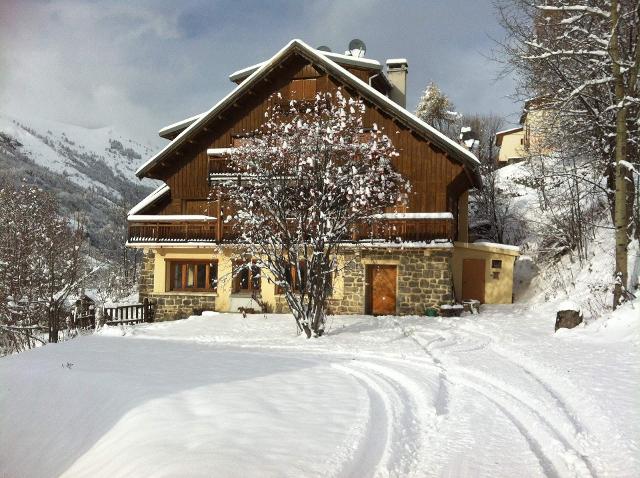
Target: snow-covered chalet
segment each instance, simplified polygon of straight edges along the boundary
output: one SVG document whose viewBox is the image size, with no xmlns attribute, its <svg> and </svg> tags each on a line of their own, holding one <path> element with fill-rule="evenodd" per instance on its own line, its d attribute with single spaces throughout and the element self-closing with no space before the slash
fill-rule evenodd
<svg viewBox="0 0 640 478">
<path fill-rule="evenodd" d="M 272 282 L 252 266 L 232 278 L 234 244 L 238 239 L 227 219 L 219 178 L 234 172 L 225 170 L 225 154 L 262 123 L 269 96 L 278 91 L 284 99 L 313 99 L 317 92 L 342 90 L 348 94 L 362 98 L 366 105 L 365 122 L 383 127 L 400 153 L 393 161 L 395 168 L 411 182 L 412 191 L 405 211 L 390 211 L 381 218 L 394 226 L 393 238 L 387 236 L 389 228 L 364 228 L 352 237 L 352 247 L 345 248 L 344 271 L 333 277 L 332 314 L 424 314 L 427 308 L 456 300 L 475 299 L 491 304 L 512 301 L 512 272 L 517 250 L 495 244 L 468 244 L 468 190 L 481 186 L 476 157 L 463 146 L 452 141 L 405 109 L 407 62 L 404 58 L 387 60 L 385 64 L 356 54 L 338 54 L 314 48 L 299 40 L 293 40 L 268 60 L 233 73 L 228 78 L 237 85 L 230 93 L 205 112 L 160 129 L 159 135 L 171 141 L 137 170 L 136 175 L 161 181 L 162 185 L 129 212 L 128 246 L 144 249 L 144 262 L 140 282 L 140 295 L 155 301 L 157 319 L 180 318 L 202 310 L 235 311 L 245 308 L 257 309 L 255 298 L 274 312 L 286 311 L 286 302 Z"/>
</svg>

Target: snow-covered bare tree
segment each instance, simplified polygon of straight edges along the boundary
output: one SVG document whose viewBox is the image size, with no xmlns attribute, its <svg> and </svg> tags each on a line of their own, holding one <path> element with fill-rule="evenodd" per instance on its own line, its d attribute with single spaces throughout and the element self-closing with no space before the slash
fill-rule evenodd
<svg viewBox="0 0 640 478">
<path fill-rule="evenodd" d="M 416 116 L 446 135 L 457 141 L 459 130 L 459 123 L 460 115 L 455 111 L 455 107 L 451 101 L 440 89 L 433 81 L 426 88 L 419 101 L 416 110 Z"/>
<path fill-rule="evenodd" d="M 482 177 L 482 188 L 472 190 L 470 197 L 470 227 L 475 236 L 500 243 L 517 244 L 524 234 L 524 228 L 523 219 L 513 210 L 513 201 L 514 191 L 507 190 L 499 181 L 498 154 L 499 150 L 496 144 L 496 133 L 500 131 L 504 124 L 503 118 L 494 114 L 482 115 L 477 115 L 466 116 L 460 121 L 471 130 L 476 139 L 471 146 L 472 151 L 480 161 L 479 171 Z"/>
<path fill-rule="evenodd" d="M 0 186 L 0 292 L 0 348 L 4 353 L 17 352 L 46 341 L 57 342 L 61 316 L 66 298 L 78 284 L 81 270 L 81 249 L 84 239 L 83 226 L 77 218 L 72 221 L 60 216 L 55 198 L 36 187 L 3 182 Z"/>
<path fill-rule="evenodd" d="M 640 3 L 636 0 L 496 0 L 497 9 L 508 36 L 502 44 L 502 52 L 506 55 L 507 71 L 515 71 L 521 81 L 520 92 L 524 97 L 533 98 L 547 114 L 538 132 L 562 157 L 560 161 L 575 170 L 591 170 L 586 176 L 604 178 L 603 189 L 609 202 L 616 238 L 616 252 L 614 306 L 618 304 L 628 283 L 627 252 L 630 234 L 640 234 L 632 229 L 639 212 L 634 210 L 635 190 L 639 168 L 640 125 L 638 121 L 640 106 L 638 76 L 640 65 L 640 43 L 638 39 L 640 24 Z M 564 171 L 568 176 L 575 173 Z"/>
<path fill-rule="evenodd" d="M 385 209 L 405 202 L 408 185 L 392 166 L 391 159 L 398 154 L 388 136 L 374 124 L 370 129 L 364 127 L 363 120 L 365 106 L 361 100 L 346 97 L 339 88 L 335 94 L 320 93 L 311 101 L 283 101 L 279 95 L 271 96 L 264 124 L 233 151 L 228 160 L 230 169 L 239 176 L 223 186 L 234 211 L 232 216 L 244 244 L 241 252 L 266 274 L 282 291 L 299 328 L 307 337 L 323 335 L 326 316 L 327 302 L 332 290 L 332 277 L 338 270 L 337 257 L 357 227 Z"/>
</svg>

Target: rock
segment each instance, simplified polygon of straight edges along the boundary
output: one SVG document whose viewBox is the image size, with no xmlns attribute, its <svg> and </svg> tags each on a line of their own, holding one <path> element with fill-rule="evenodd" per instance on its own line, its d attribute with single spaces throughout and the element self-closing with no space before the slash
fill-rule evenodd
<svg viewBox="0 0 640 478">
<path fill-rule="evenodd" d="M 566 328 L 571 329 L 582 323 L 583 318 L 580 310 L 575 310 L 568 309 L 564 310 L 559 310 L 556 315 L 555 332 L 560 328 Z"/>
</svg>

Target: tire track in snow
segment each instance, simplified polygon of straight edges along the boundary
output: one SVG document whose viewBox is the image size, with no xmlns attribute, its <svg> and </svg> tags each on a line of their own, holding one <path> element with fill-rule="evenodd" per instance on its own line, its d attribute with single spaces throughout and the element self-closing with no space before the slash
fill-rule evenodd
<svg viewBox="0 0 640 478">
<path fill-rule="evenodd" d="M 369 418 L 361 440 L 358 444 L 352 459 L 339 475 L 353 478 L 374 476 L 378 468 L 386 463 L 387 459 L 391 434 L 391 421 L 392 409 L 384 391 L 377 382 L 365 374 L 339 364 L 332 364 L 332 368 L 336 369 L 354 377 L 366 389 L 369 399 Z"/>
<path fill-rule="evenodd" d="M 557 454 L 552 451 L 546 452 L 542 445 L 548 442 L 542 438 L 536 440 L 535 436 L 539 426 L 526 426 L 527 419 L 519 411 L 524 408 L 529 410 L 529 415 L 534 417 L 534 423 L 541 425 L 547 430 L 547 438 L 560 445 L 565 449 L 564 457 L 569 456 L 569 460 L 564 459 L 568 471 L 572 468 L 581 476 L 597 477 L 594 467 L 587 456 L 544 417 L 524 399 L 520 399 L 505 386 L 497 386 L 491 377 L 462 367 L 451 368 L 446 366 L 439 354 L 435 353 L 435 344 L 446 342 L 452 335 L 458 338 L 436 349 L 438 350 L 453 349 L 458 353 L 466 353 L 483 350 L 491 345 L 491 337 L 471 347 L 459 347 L 459 343 L 469 342 L 468 338 L 452 331 L 453 327 L 446 329 L 443 334 L 425 343 L 417 337 L 412 334 L 407 333 L 402 325 L 396 321 L 399 328 L 418 345 L 433 362 L 440 371 L 441 380 L 460 384 L 474 390 L 482 395 L 494 406 L 512 423 L 528 444 L 529 448 L 538 461 L 545 475 L 550 476 L 560 476 L 551 456 Z M 498 402 L 490 392 L 492 386 L 495 391 L 501 392 L 511 398 L 511 402 L 507 401 Z M 473 380 L 462 378 L 463 373 L 472 376 Z M 504 357 L 509 364 L 513 363 L 508 357 Z M 575 428 L 573 420 L 569 420 L 571 424 Z M 574 465 L 578 462 L 579 471 Z"/>
<path fill-rule="evenodd" d="M 568 470 L 575 471 L 574 476 L 586 476 L 597 477 L 595 470 L 588 457 L 584 454 L 557 428 L 550 423 L 534 405 L 528 403 L 527 399 L 518 397 L 516 392 L 512 391 L 509 386 L 500 384 L 495 380 L 466 369 L 458 369 L 455 373 L 471 376 L 472 380 L 466 379 L 461 377 L 456 379 L 457 382 L 478 392 L 500 409 L 503 414 L 516 426 L 527 442 L 531 450 L 536 456 L 546 474 L 553 470 L 552 476 L 560 476 L 549 455 L 555 455 L 560 448 L 564 448 L 563 457 Z M 526 426 L 525 422 L 533 422 L 534 426 Z M 551 448 L 550 452 L 544 452 L 545 448 Z"/>
<path fill-rule="evenodd" d="M 420 466 L 426 459 L 425 455 L 429 439 L 428 434 L 434 430 L 434 408 L 429 401 L 432 391 L 428 386 L 428 382 L 422 383 L 410 377 L 407 371 L 420 375 L 424 380 L 424 368 L 405 363 L 406 370 L 402 372 L 397 369 L 397 360 L 389 360 L 391 367 L 384 358 L 374 360 L 362 360 L 352 361 L 349 365 L 333 364 L 332 366 L 358 379 L 368 390 L 379 396 L 371 405 L 370 415 L 373 421 L 369 426 L 345 475 L 362 477 L 369 476 L 424 476 L 424 467 Z M 380 451 L 379 437 L 371 435 L 377 431 L 376 420 L 386 422 L 386 431 L 384 439 L 384 449 Z M 385 419 L 376 418 L 379 413 L 376 409 L 376 401 L 384 401 Z M 372 443 L 378 450 L 379 458 L 373 464 L 373 453 L 367 449 Z"/>
<path fill-rule="evenodd" d="M 536 368 L 544 369 L 545 365 L 536 363 L 535 367 L 530 364 L 530 360 L 517 351 L 511 350 L 495 343 L 494 338 L 490 334 L 470 329 L 458 329 L 466 335 L 483 337 L 487 342 L 491 351 L 507 362 L 515 366 L 526 376 L 540 387 L 555 406 L 553 410 L 562 414 L 565 420 L 565 424 L 569 424 L 575 439 L 581 442 L 583 448 L 587 446 L 600 454 L 605 448 L 613 459 L 619 463 L 621 475 L 625 473 L 626 465 L 632 459 L 628 456 L 629 450 L 625 447 L 626 443 L 620 443 L 617 437 L 611 436 L 611 425 L 605 414 L 601 410 L 597 415 L 601 425 L 601 436 L 607 436 L 606 440 L 601 440 L 583 425 L 584 423 L 576 409 L 572 406 L 563 394 L 551 385 Z M 569 386 L 575 389 L 571 396 L 580 397 L 583 402 L 585 398 L 585 392 L 577 387 L 572 382 L 567 380 Z M 583 453 L 579 453 L 586 461 L 592 475 L 597 476 L 594 463 Z M 611 469 L 605 469 L 603 473 L 611 473 Z M 589 404 L 599 410 L 597 405 Z M 464 334 L 458 334 L 461 338 Z"/>
</svg>

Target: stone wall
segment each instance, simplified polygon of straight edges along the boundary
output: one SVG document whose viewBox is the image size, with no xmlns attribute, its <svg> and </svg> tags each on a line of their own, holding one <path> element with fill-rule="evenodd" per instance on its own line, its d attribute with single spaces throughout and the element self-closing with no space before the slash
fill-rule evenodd
<svg viewBox="0 0 640 478">
<path fill-rule="evenodd" d="M 139 276 L 138 289 L 141 301 L 146 297 L 152 294 L 154 285 L 154 260 L 155 254 L 151 249 L 147 251 L 143 252 L 143 256 L 140 268 Z"/>
<path fill-rule="evenodd" d="M 336 293 L 337 297 L 329 300 L 329 314 L 364 314 L 366 309 L 365 278 L 366 266 L 374 263 L 397 265 L 397 315 L 424 315 L 427 307 L 436 306 L 450 302 L 453 296 L 452 274 L 451 263 L 453 249 L 446 249 L 362 250 L 345 254 L 344 269 L 342 273 L 343 284 L 341 292 Z M 281 313 L 289 311 L 288 306 L 283 296 L 276 296 L 275 312 Z"/>
<path fill-rule="evenodd" d="M 139 291 L 140 301 L 147 297 L 151 302 L 155 304 L 155 320 L 160 321 L 180 319 L 185 318 L 191 315 L 198 314 L 203 310 L 215 310 L 215 296 L 211 294 L 200 294 L 175 292 L 157 293 L 153 293 L 154 285 L 154 263 L 155 255 L 152 250 L 145 253 L 142 261 L 139 279 Z"/>
<path fill-rule="evenodd" d="M 427 307 L 440 305 L 451 301 L 453 296 L 451 261 L 453 249 L 409 249 L 399 250 L 390 249 L 386 250 L 363 250 L 346 256 L 345 261 L 343 298 L 330 300 L 330 312 L 336 314 L 361 314 L 365 312 L 365 267 L 370 264 L 397 264 L 398 283 L 397 288 L 397 315 L 424 315 Z"/>
<path fill-rule="evenodd" d="M 198 315 L 204 310 L 215 310 L 215 301 L 216 297 L 212 295 L 200 295 L 192 293 L 187 293 L 183 294 L 171 292 L 163 294 L 150 294 L 149 299 L 155 303 L 155 321 L 160 321 L 182 319 L 186 318 L 192 315 Z"/>
</svg>

